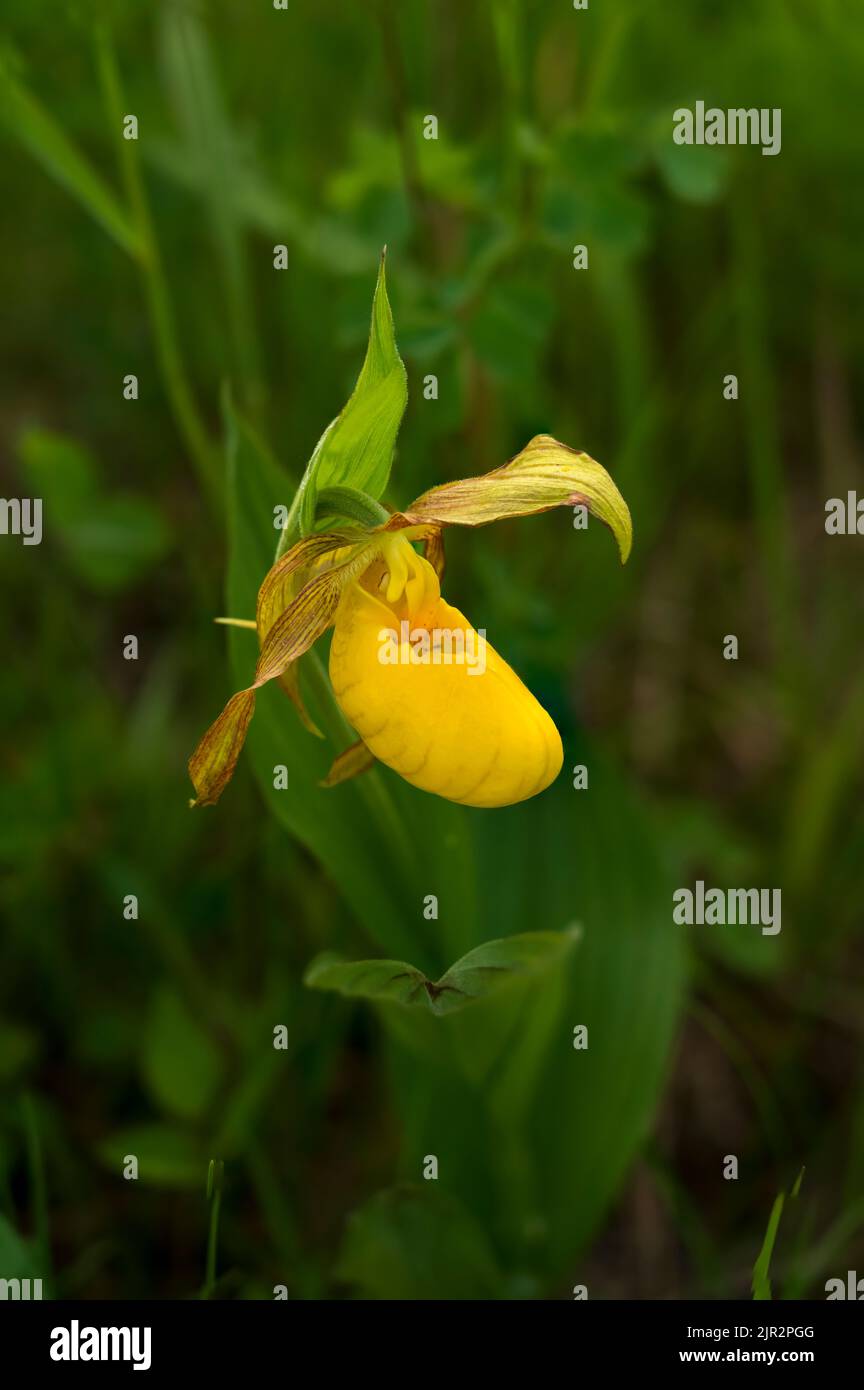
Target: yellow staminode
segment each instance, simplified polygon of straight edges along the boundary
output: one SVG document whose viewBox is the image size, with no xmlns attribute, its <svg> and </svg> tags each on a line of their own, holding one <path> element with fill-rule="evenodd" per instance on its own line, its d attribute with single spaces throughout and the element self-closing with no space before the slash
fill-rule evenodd
<svg viewBox="0 0 864 1390">
<path fill-rule="evenodd" d="M 202 739 L 188 764 L 198 805 L 215 804 L 233 773 L 254 708 L 257 688 L 278 677 L 303 714 L 294 662 L 332 625 L 330 676 L 335 698 L 362 741 L 338 757 L 326 785 L 334 785 L 379 760 L 419 788 L 471 806 L 489 807 L 513 804 L 543 791 L 560 772 L 564 752 L 554 723 L 510 667 L 460 613 L 441 597 L 439 577 L 443 567 L 442 529 L 448 524 L 475 527 L 564 505 L 583 504 L 613 531 L 623 563 L 629 554 L 632 532 L 628 508 L 608 473 L 598 463 L 547 436 L 537 436 L 511 462 L 489 474 L 435 487 L 380 526 L 312 535 L 294 545 L 269 571 L 260 589 L 255 622 L 261 646 L 253 684 L 234 696 Z M 423 543 L 425 559 L 412 545 Z"/>
</svg>

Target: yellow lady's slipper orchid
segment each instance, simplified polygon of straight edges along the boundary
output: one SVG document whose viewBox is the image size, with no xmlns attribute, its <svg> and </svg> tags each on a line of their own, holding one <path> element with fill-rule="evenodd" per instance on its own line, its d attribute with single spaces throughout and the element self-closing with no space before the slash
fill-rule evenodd
<svg viewBox="0 0 864 1390">
<path fill-rule="evenodd" d="M 277 678 L 299 704 L 294 663 L 331 624 L 330 676 L 335 699 L 362 741 L 338 757 L 326 785 L 334 785 L 379 760 L 419 788 L 464 804 L 486 808 L 516 803 L 542 791 L 558 776 L 564 756 L 556 725 L 508 665 L 460 613 L 441 597 L 439 578 L 443 566 L 442 527 L 451 524 L 475 527 L 500 519 L 528 515 L 558 506 L 582 504 L 613 530 L 623 563 L 629 554 L 632 527 L 627 506 L 607 472 L 598 463 L 546 436 L 537 436 L 511 462 L 489 474 L 437 486 L 379 526 L 312 535 L 294 545 L 272 567 L 259 590 L 256 623 L 261 648 L 252 686 L 236 694 L 201 740 L 188 765 L 199 805 L 215 803 L 233 773 L 254 708 L 257 688 Z M 416 552 L 411 542 L 423 542 L 425 557 Z"/>
<path fill-rule="evenodd" d="M 561 740 L 554 723 L 506 662 L 478 635 L 464 616 L 441 597 L 437 574 L 430 564 L 399 534 L 389 537 L 383 556 L 360 577 L 346 586 L 336 612 L 329 667 L 332 686 L 338 705 L 372 754 L 415 786 L 457 802 L 482 808 L 519 802 L 545 789 L 559 773 L 563 758 Z"/>
</svg>

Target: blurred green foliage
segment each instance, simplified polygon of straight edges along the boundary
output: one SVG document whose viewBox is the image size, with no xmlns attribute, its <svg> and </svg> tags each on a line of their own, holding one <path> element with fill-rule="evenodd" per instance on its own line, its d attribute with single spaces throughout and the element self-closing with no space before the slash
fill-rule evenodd
<svg viewBox="0 0 864 1390">
<path fill-rule="evenodd" d="M 848 0 L 592 4 L 585 13 L 547 0 L 326 0 L 272 6 L 112 0 L 50 8 L 8 0 L 1 58 L 4 495 L 44 498 L 43 545 L 1 537 L 4 769 L 0 792 L 3 934 L 0 943 L 0 1277 L 38 1273 L 59 1297 L 193 1297 L 205 1276 L 208 1160 L 226 1161 L 215 1297 L 374 1297 L 550 1297 L 587 1282 L 592 1297 L 747 1296 L 771 1203 L 805 1163 L 808 1178 L 771 1255 L 774 1296 L 820 1296 L 825 1279 L 864 1259 L 864 1120 L 860 919 L 862 696 L 858 541 L 824 536 L 824 500 L 859 485 L 864 310 L 862 158 L 854 113 L 864 74 L 864 23 Z M 279 690 L 264 690 L 237 778 L 215 812 L 189 812 L 185 759 L 229 692 L 248 682 L 255 637 L 212 625 L 218 613 L 248 616 L 276 543 L 271 508 L 288 503 L 321 431 L 349 398 L 364 352 L 381 246 L 410 395 L 386 499 L 398 506 L 436 482 L 497 467 L 541 430 L 586 450 L 609 468 L 632 509 L 637 545 L 622 571 L 601 528 L 576 532 L 566 511 L 449 540 L 446 589 L 533 688 L 561 727 L 567 758 L 558 786 L 534 803 L 475 813 L 423 796 L 382 769 L 326 793 L 316 784 L 350 735 L 328 695 L 319 657 L 304 662 L 305 693 L 326 740 L 307 735 Z M 319 953 L 404 959 L 433 980 L 484 941 L 577 923 L 584 935 L 562 966 L 442 1019 L 304 987 L 304 971 Z M 670 890 L 699 876 L 715 884 L 782 886 L 782 935 L 672 928 Z M 674 146 L 671 112 L 696 102 L 782 108 L 783 153 Z M 588 764 L 589 790 L 573 791 L 567 768 Z M 721 658 L 727 632 L 740 637 L 738 663 Z M 289 792 L 273 789 L 273 764 L 289 766 Z M 723 376 L 739 375 L 740 400 L 723 400 Z M 121 139 L 126 113 L 139 118 L 138 141 Z M 740 1159 L 738 1182 L 722 1180 L 728 1153 Z M 576 244 L 589 246 L 589 270 L 572 268 Z M 127 634 L 139 637 L 138 662 L 122 659 Z M 123 1180 L 126 1155 L 139 1157 L 139 1181 Z M 275 244 L 288 246 L 288 270 L 273 270 Z M 427 1155 L 439 1158 L 438 1182 L 422 1180 Z M 423 897 L 435 893 L 440 920 L 424 919 Z"/>
</svg>

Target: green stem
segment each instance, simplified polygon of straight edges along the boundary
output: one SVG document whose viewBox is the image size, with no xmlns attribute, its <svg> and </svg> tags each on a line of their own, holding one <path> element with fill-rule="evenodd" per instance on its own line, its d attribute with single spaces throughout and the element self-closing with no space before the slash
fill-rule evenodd
<svg viewBox="0 0 864 1390">
<path fill-rule="evenodd" d="M 216 1283 L 216 1267 L 219 1227 L 224 1169 L 221 1161 L 211 1160 L 208 1176 L 208 1196 L 211 1202 L 204 1286 L 201 1292 L 201 1298 L 206 1301 L 211 1295 Z"/>
<path fill-rule="evenodd" d="M 769 593 L 780 668 L 792 690 L 795 685 L 797 643 L 795 614 L 800 611 L 792 555 L 789 543 L 790 531 L 778 425 L 775 376 L 772 367 L 763 284 L 762 251 L 752 189 L 743 188 L 731 205 L 731 231 L 735 252 L 737 281 L 735 293 L 738 322 L 738 340 L 744 386 L 742 396 L 755 525 Z"/>
<path fill-rule="evenodd" d="M 48 1279 L 51 1275 L 51 1252 L 44 1156 L 36 1108 L 32 1096 L 26 1091 L 21 1100 L 22 1117 L 26 1143 L 31 1193 L 33 1220 L 39 1256 L 40 1268 Z"/>
<path fill-rule="evenodd" d="M 113 47 L 106 31 L 100 28 L 96 34 L 97 63 L 109 117 L 119 143 L 119 160 L 130 208 L 143 248 L 140 260 L 161 374 L 178 428 L 185 442 L 202 483 L 214 508 L 219 511 L 223 504 L 220 461 L 207 433 L 188 379 L 176 331 L 173 310 L 137 154 L 137 141 L 123 139 L 122 128 L 125 104 Z"/>
<path fill-rule="evenodd" d="M 211 1206 L 205 1286 L 205 1297 L 209 1297 L 215 1285 L 219 1219 L 221 1203 L 221 1192 L 217 1192 L 214 1197 Z"/>
<path fill-rule="evenodd" d="M 332 517 L 340 520 L 347 519 L 354 520 L 366 527 L 375 527 L 387 521 L 390 514 L 381 504 L 364 492 L 353 488 L 335 485 L 321 489 L 317 496 L 316 507 L 316 518 Z"/>
</svg>

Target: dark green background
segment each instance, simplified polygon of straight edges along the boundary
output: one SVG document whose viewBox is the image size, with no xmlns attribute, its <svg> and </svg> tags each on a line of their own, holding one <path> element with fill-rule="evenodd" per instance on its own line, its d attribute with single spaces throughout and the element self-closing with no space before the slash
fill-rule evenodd
<svg viewBox="0 0 864 1390">
<path fill-rule="evenodd" d="M 860 484 L 864 205 L 860 131 L 864 14 L 859 0 L 752 0 L 746 3 L 525 0 L 288 1 L 59 5 L 7 0 L 0 61 L 3 495 L 45 499 L 42 547 L 3 536 L 0 1022 L 0 1277 L 38 1272 L 56 1297 L 194 1297 L 204 1281 L 207 1160 L 226 1162 L 216 1297 L 293 1296 L 565 1297 L 578 1281 L 595 1297 L 746 1297 L 773 1200 L 807 1170 L 774 1254 L 774 1296 L 824 1296 L 824 1281 L 864 1261 L 860 769 L 864 729 L 860 539 L 825 536 L 824 502 Z M 584 449 L 610 469 L 633 511 L 636 546 L 624 571 L 603 528 L 575 532 L 568 511 L 451 538 L 446 591 L 524 677 L 560 723 L 567 756 L 558 787 L 533 803 L 501 812 L 467 813 L 405 789 L 390 773 L 326 794 L 314 782 L 340 745 L 307 744 L 283 695 L 267 690 L 239 773 L 216 811 L 189 812 L 185 758 L 251 664 L 254 642 L 213 627 L 231 597 L 248 604 L 276 543 L 267 512 L 342 405 L 362 360 L 378 255 L 387 243 L 389 289 L 411 394 L 387 500 L 399 506 L 432 483 L 496 468 L 541 430 Z M 577 920 L 585 935 L 568 971 L 432 1031 L 303 987 L 302 971 L 320 949 L 400 957 L 438 973 L 479 941 Z M 672 927 L 671 890 L 699 878 L 723 886 L 782 887 L 783 932 Z M 696 102 L 782 108 L 782 152 L 674 146 L 671 112 Z M 227 386 L 242 421 L 234 489 L 224 492 L 223 403 Z M 288 793 L 260 789 L 275 761 L 298 769 Z M 118 113 L 138 115 L 139 141 L 120 141 Z M 589 765 L 589 791 L 574 792 L 567 768 Z M 142 1161 L 137 1184 L 120 1176 L 127 1152 Z M 438 1184 L 421 1180 L 427 1153 L 439 1156 Z M 440 896 L 440 921 L 422 919 L 427 893 Z M 576 1024 L 589 1024 L 587 1053 L 569 1043 Z M 125 374 L 139 376 L 140 400 L 122 399 Z M 138 663 L 121 659 L 127 633 L 139 637 Z M 438 142 L 421 139 L 424 115 L 438 116 Z M 272 270 L 276 243 L 289 246 L 289 270 Z M 721 657 L 727 633 L 740 639 L 738 663 Z M 123 920 L 125 894 L 139 895 L 139 920 Z M 738 374 L 740 399 L 723 400 L 725 374 Z M 572 269 L 575 244 L 589 246 L 589 270 Z M 738 1182 L 722 1179 L 726 1154 L 740 1158 Z M 439 400 L 422 399 L 425 374 L 438 375 Z M 276 1024 L 288 1026 L 289 1051 L 270 1046 Z"/>
</svg>

